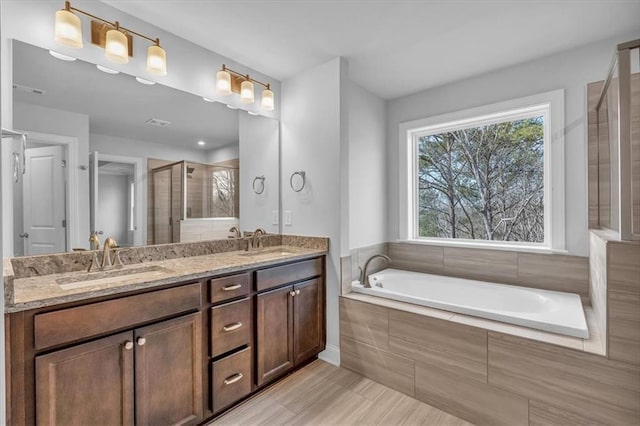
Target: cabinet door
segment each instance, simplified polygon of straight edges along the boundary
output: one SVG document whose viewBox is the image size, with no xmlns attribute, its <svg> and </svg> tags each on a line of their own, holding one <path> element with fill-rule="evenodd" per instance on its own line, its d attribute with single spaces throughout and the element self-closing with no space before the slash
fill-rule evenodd
<svg viewBox="0 0 640 426">
<path fill-rule="evenodd" d="M 322 288 L 320 279 L 313 279 L 294 286 L 295 297 L 293 297 L 294 307 L 294 357 L 296 365 L 319 353 L 324 345 L 323 299 Z"/>
<path fill-rule="evenodd" d="M 291 285 L 283 288 L 263 293 L 257 296 L 256 322 L 257 330 L 257 375 L 256 382 L 259 386 L 277 377 L 294 366 L 293 351 L 293 297 L 290 293 L 294 291 Z"/>
<path fill-rule="evenodd" d="M 38 425 L 132 425 L 134 420 L 134 393 L 134 370 L 133 332 L 127 332 L 36 357 L 36 421 Z"/>
<path fill-rule="evenodd" d="M 201 313 L 195 313 L 135 330 L 136 382 L 136 425 L 170 425 L 198 423 L 203 417 L 202 406 L 202 346 Z"/>
</svg>

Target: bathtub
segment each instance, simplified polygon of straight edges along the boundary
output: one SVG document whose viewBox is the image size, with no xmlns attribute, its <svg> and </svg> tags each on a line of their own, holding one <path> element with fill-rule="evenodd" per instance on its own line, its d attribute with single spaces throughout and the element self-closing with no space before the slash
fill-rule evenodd
<svg viewBox="0 0 640 426">
<path fill-rule="evenodd" d="M 391 269 L 386 269 L 368 276 L 372 288 L 365 288 L 357 281 L 352 284 L 352 291 L 454 312 L 513 324 L 560 334 L 588 339 L 589 334 L 580 296 L 575 294 L 552 291 L 428 274 Z"/>
</svg>

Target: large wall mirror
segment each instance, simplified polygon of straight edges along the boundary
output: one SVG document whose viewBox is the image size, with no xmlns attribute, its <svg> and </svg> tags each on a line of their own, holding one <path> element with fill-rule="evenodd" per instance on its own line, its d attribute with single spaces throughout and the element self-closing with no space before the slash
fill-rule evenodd
<svg viewBox="0 0 640 426">
<path fill-rule="evenodd" d="M 90 237 L 93 232 L 102 240 L 110 235 L 122 246 L 185 242 L 228 238 L 233 225 L 244 231 L 262 228 L 269 232 L 279 232 L 279 123 L 273 119 L 257 116 L 168 87 L 143 80 L 80 60 L 68 61 L 54 57 L 46 49 L 13 40 L 13 127 L 28 134 L 26 149 L 14 143 L 10 166 L 13 194 L 3 200 L 13 203 L 13 234 L 10 238 L 14 256 L 51 253 L 91 248 Z"/>
</svg>

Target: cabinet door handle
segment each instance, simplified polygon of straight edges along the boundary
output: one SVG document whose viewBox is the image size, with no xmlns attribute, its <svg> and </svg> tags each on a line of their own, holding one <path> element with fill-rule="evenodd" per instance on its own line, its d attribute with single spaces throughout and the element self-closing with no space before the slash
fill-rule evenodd
<svg viewBox="0 0 640 426">
<path fill-rule="evenodd" d="M 242 287 L 242 285 L 240 284 L 232 284 L 234 285 L 230 285 L 222 287 L 222 290 L 225 291 L 231 291 L 236 290 Z"/>
<path fill-rule="evenodd" d="M 238 373 L 231 376 L 224 380 L 224 384 L 227 385 L 229 385 L 235 383 L 239 381 L 244 377 L 242 373 Z"/>
<path fill-rule="evenodd" d="M 296 295 L 295 291 L 290 291 L 289 293 L 292 297 Z"/>
<path fill-rule="evenodd" d="M 141 337 L 137 339 L 137 343 L 139 346 L 143 346 L 146 342 L 146 339 L 143 337 Z"/>
<path fill-rule="evenodd" d="M 300 290 L 295 290 L 295 294 L 298 295 L 300 294 Z"/>
<path fill-rule="evenodd" d="M 242 322 L 237 322 L 235 323 L 234 323 L 223 326 L 223 331 L 228 332 L 233 331 L 238 329 L 243 326 Z"/>
<path fill-rule="evenodd" d="M 126 341 L 124 345 L 124 347 L 126 350 L 130 350 L 132 349 L 134 345 L 133 342 L 129 341 Z"/>
</svg>

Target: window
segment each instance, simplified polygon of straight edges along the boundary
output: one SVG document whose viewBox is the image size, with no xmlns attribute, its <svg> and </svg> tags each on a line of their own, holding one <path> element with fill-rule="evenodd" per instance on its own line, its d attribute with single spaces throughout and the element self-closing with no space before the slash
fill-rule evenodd
<svg viewBox="0 0 640 426">
<path fill-rule="evenodd" d="M 551 128 L 551 123 L 562 125 L 562 91 L 546 94 L 417 121 L 401 125 L 401 140 L 406 140 L 402 154 L 401 171 L 405 176 L 401 190 L 405 195 L 403 218 L 407 218 L 401 225 L 401 238 L 415 241 L 477 245 L 518 246 L 559 249 L 564 249 L 564 210 L 562 205 L 563 187 L 563 151 L 557 145 L 562 145 L 562 126 L 558 131 Z M 560 117 L 554 116 L 552 110 L 559 110 Z"/>
</svg>

